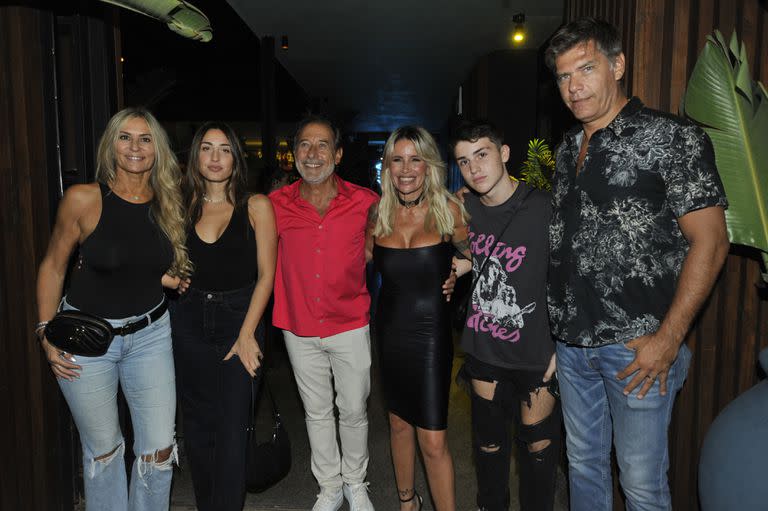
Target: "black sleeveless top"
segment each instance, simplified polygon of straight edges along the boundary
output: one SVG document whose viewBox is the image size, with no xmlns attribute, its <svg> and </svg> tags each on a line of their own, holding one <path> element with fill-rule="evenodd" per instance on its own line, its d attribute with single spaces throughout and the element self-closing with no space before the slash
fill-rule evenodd
<svg viewBox="0 0 768 511">
<path fill-rule="evenodd" d="M 193 225 L 189 230 L 187 240 L 188 254 L 195 268 L 191 280 L 191 286 L 199 290 L 210 291 L 228 291 L 242 288 L 252 285 L 256 279 L 258 270 L 256 256 L 257 251 L 255 234 L 248 218 L 247 206 L 234 208 L 229 224 L 217 241 L 209 244 L 199 238 Z"/>
<path fill-rule="evenodd" d="M 96 228 L 80 245 L 80 259 L 72 275 L 71 285 L 67 295 L 67 303 L 81 310 L 109 319 L 119 319 L 145 313 L 161 302 L 164 296 L 161 281 L 162 276 L 170 267 L 173 261 L 173 250 L 170 242 L 150 216 L 150 203 L 136 204 L 125 201 L 101 183 L 102 211 Z"/>
</svg>

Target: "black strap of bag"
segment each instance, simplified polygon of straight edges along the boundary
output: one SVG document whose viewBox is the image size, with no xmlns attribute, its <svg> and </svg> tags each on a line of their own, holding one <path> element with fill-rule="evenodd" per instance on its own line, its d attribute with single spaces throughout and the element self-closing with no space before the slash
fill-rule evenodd
<svg viewBox="0 0 768 511">
<path fill-rule="evenodd" d="M 520 198 L 513 206 L 510 210 L 506 222 L 498 234 L 495 236 L 495 240 L 493 245 L 489 251 L 489 255 L 485 259 L 479 269 L 476 276 L 473 280 L 468 292 L 469 299 L 471 303 L 472 294 L 488 262 L 491 258 L 491 255 L 500 242 L 501 238 L 505 234 L 523 203 L 533 190 L 533 187 L 526 185 L 521 191 L 520 189 L 521 194 Z"/>
</svg>

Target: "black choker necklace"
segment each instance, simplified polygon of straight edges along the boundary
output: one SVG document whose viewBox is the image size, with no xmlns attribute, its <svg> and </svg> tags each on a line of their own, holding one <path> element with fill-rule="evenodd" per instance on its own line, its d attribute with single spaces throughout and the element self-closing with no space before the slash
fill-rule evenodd
<svg viewBox="0 0 768 511">
<path fill-rule="evenodd" d="M 401 198 L 398 192 L 396 192 L 396 196 L 399 203 L 407 209 L 413 208 L 421 203 L 424 197 L 424 192 L 422 191 L 416 199 L 407 201 Z"/>
</svg>

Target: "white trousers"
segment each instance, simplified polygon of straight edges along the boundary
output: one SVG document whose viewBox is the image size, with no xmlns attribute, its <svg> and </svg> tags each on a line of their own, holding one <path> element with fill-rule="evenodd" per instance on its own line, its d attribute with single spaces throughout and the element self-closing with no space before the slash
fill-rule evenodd
<svg viewBox="0 0 768 511">
<path fill-rule="evenodd" d="M 284 330 L 285 342 L 305 411 L 305 417 L 311 450 L 311 469 L 321 488 L 340 488 L 342 483 L 357 484 L 365 480 L 369 456 L 367 444 L 368 431 L 367 400 L 370 390 L 370 370 L 371 362 L 369 325 L 325 338 L 313 337 L 301 337 Z M 334 412 L 334 388 L 339 412 L 338 438 L 342 441 L 340 450 L 337 440 L 337 430 Z"/>
</svg>

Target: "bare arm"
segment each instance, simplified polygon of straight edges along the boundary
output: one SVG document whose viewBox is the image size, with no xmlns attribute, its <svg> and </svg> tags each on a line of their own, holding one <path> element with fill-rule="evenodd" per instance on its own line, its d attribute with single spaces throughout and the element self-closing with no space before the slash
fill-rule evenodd
<svg viewBox="0 0 768 511">
<path fill-rule="evenodd" d="M 255 331 L 261 319 L 273 289 L 277 254 L 277 239 L 274 212 L 271 203 L 265 195 L 254 195 L 249 199 L 248 206 L 249 218 L 255 232 L 257 244 L 257 256 L 258 276 L 248 309 L 237 339 L 224 360 L 229 360 L 233 355 L 238 355 L 240 361 L 253 378 L 260 364 L 262 354 L 255 337 Z"/>
<path fill-rule="evenodd" d="M 46 253 L 39 268 L 36 287 L 38 311 L 38 320 L 42 322 L 51 320 L 56 314 L 62 295 L 68 261 L 77 244 L 89 234 L 93 226 L 88 226 L 88 213 L 93 213 L 94 208 L 98 207 L 99 196 L 94 194 L 93 185 L 74 185 L 68 189 L 60 203 L 56 220 Z M 61 352 L 42 337 L 41 342 L 53 371 L 56 376 L 70 380 L 77 377 L 80 367 L 69 360 L 61 357 Z"/>
<path fill-rule="evenodd" d="M 721 207 L 710 207 L 691 212 L 678 219 L 681 230 L 689 243 L 690 247 L 683 264 L 677 287 L 671 304 L 658 331 L 630 341 L 627 346 L 636 350 L 636 359 L 616 376 L 619 380 L 636 373 L 623 392 L 628 395 L 638 385 L 643 384 L 638 394 L 638 398 L 642 398 L 652 386 L 655 378 L 659 378 L 661 395 L 666 394 L 666 385 L 669 368 L 676 358 L 680 347 L 695 316 L 708 296 L 726 258 L 729 248 L 725 222 L 724 211 Z"/>
<path fill-rule="evenodd" d="M 373 254 L 374 238 L 373 234 L 376 224 L 378 216 L 378 202 L 371 205 L 368 211 L 365 238 L 365 252 L 366 262 L 370 262 L 373 258 Z"/>
<path fill-rule="evenodd" d="M 470 270 L 471 268 L 471 256 L 468 237 L 467 226 L 462 216 L 460 207 L 453 202 L 449 202 L 449 206 L 454 219 L 454 231 L 451 240 L 454 246 L 463 258 L 470 261 Z M 451 270 L 448 278 L 442 286 L 444 295 L 446 295 L 446 301 L 450 301 L 451 296 L 453 292 L 457 278 L 459 269 L 459 265 L 453 260 Z M 464 264 L 460 267 L 464 270 Z"/>
</svg>

